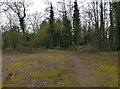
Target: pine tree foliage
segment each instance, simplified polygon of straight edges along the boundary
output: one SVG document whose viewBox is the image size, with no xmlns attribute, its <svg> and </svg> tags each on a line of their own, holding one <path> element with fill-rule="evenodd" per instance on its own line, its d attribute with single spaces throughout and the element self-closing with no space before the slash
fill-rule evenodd
<svg viewBox="0 0 120 89">
<path fill-rule="evenodd" d="M 79 11 L 77 1 L 75 1 L 74 4 L 74 8 L 73 21 L 73 40 L 74 44 L 76 44 L 77 45 L 81 36 L 80 23 L 80 17 L 79 19 L 80 15 L 79 17 Z"/>
<path fill-rule="evenodd" d="M 62 24 L 63 24 L 61 20 L 59 19 L 58 19 L 55 24 L 56 31 L 55 38 L 55 46 L 58 48 L 60 48 L 62 43 Z"/>
<path fill-rule="evenodd" d="M 66 15 L 66 11 L 65 14 L 63 16 L 63 22 L 62 35 L 62 41 L 63 39 L 62 44 L 63 48 L 67 49 L 68 48 L 72 45 L 72 31 L 71 33 L 72 28 L 71 23 Z"/>
<path fill-rule="evenodd" d="M 52 4 L 51 2 L 50 12 L 49 23 L 48 36 L 49 34 L 48 38 L 48 42 L 47 45 L 48 43 L 48 48 L 54 48 L 55 44 L 55 32 L 56 34 L 55 29 L 55 24 L 54 13 Z"/>
</svg>

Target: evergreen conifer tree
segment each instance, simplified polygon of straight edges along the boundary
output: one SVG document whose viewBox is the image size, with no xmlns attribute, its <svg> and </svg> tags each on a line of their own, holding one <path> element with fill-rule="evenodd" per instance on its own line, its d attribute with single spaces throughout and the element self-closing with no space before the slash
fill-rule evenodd
<svg viewBox="0 0 120 89">
<path fill-rule="evenodd" d="M 81 32 L 80 29 L 80 24 L 79 11 L 78 7 L 77 0 L 75 0 L 74 4 L 74 8 L 73 21 L 73 31 L 74 35 L 73 36 L 73 40 L 74 44 L 78 45 L 78 44 L 80 37 Z"/>
<path fill-rule="evenodd" d="M 48 48 L 51 48 L 49 49 L 53 48 L 55 43 L 54 44 L 55 36 L 55 24 L 54 13 L 52 4 L 51 2 L 50 10 L 50 14 L 49 23 L 48 36 L 49 34 L 48 39 Z"/>
<path fill-rule="evenodd" d="M 72 28 L 71 23 L 66 15 L 66 10 L 65 13 L 63 16 L 63 23 L 62 36 L 62 41 L 63 39 L 62 44 L 63 48 L 68 49 L 72 44 L 72 33 L 71 32 Z"/>
</svg>

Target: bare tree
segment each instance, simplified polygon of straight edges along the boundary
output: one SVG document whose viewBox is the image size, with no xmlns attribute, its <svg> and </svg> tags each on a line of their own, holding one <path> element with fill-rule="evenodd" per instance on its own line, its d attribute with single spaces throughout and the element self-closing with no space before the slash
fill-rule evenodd
<svg viewBox="0 0 120 89">
<path fill-rule="evenodd" d="M 29 5 L 28 3 L 23 0 L 22 2 L 0 2 L 1 6 L 3 5 L 4 6 L 3 11 L 7 11 L 11 10 L 16 14 L 19 19 L 20 27 L 24 35 L 25 31 L 25 20 L 27 9 Z"/>
<path fill-rule="evenodd" d="M 34 13 L 29 15 L 28 14 L 27 21 L 28 19 L 28 23 L 32 28 L 32 30 L 35 34 L 37 32 L 40 27 L 40 25 L 42 21 L 42 17 L 41 13 L 37 12 Z"/>
<path fill-rule="evenodd" d="M 8 11 L 0 14 L 1 15 L 0 18 L 0 27 L 2 31 L 3 32 L 8 31 L 14 26 L 18 26 L 19 25 L 17 15 L 16 17 L 15 13 L 11 12 L 11 10 Z"/>
<path fill-rule="evenodd" d="M 68 17 L 72 24 L 72 20 L 73 8 L 73 2 L 70 0 L 60 0 L 62 1 L 58 1 L 57 4 L 59 15 L 61 18 L 65 12 L 66 12 L 66 13 Z"/>
<path fill-rule="evenodd" d="M 18 25 L 19 23 L 18 24 L 18 19 L 15 13 L 10 12 L 12 11 L 8 11 L 4 13 L 7 20 L 6 22 L 6 26 L 9 26 L 7 27 L 12 28 L 12 26 Z"/>
</svg>

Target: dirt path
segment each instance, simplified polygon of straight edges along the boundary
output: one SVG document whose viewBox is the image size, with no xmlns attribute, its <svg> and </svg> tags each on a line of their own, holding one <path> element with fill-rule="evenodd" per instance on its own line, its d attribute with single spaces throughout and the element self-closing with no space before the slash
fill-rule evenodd
<svg viewBox="0 0 120 89">
<path fill-rule="evenodd" d="M 69 62 L 70 64 L 71 70 L 75 79 L 75 81 L 73 82 L 75 82 L 74 86 L 77 87 L 98 87 L 97 83 L 98 85 L 97 81 L 92 77 L 96 74 L 94 72 L 95 70 L 95 65 L 91 64 L 88 60 L 85 60 L 80 58 L 76 55 L 74 56 L 73 54 L 70 58 Z"/>
<path fill-rule="evenodd" d="M 76 84 L 74 85 L 77 87 L 88 87 L 92 86 L 90 87 L 96 86 L 95 81 L 93 84 L 93 79 L 91 79 L 91 76 L 93 72 L 92 73 L 93 69 L 92 65 L 91 65 L 88 63 L 82 60 L 76 58 L 72 58 L 70 61 L 71 70 L 75 79 Z"/>
<path fill-rule="evenodd" d="M 91 54 L 85 53 L 86 54 L 81 54 L 77 55 L 75 54 L 70 56 L 69 59 L 70 70 L 72 71 L 74 78 L 74 87 L 105 87 L 109 86 L 114 87 L 112 86 L 117 87 L 118 87 L 118 70 L 117 57 L 108 55 L 104 56 L 106 55 L 95 54 Z M 104 67 L 101 66 L 103 65 Z M 109 74 L 110 73 L 112 74 Z"/>
<path fill-rule="evenodd" d="M 26 54 L 14 52 L 12 53 L 3 53 L 3 70 L 2 68 L 3 74 L 3 86 L 6 87 L 117 87 L 118 85 L 118 68 L 117 56 L 113 55 L 104 54 L 88 53 L 77 53 L 65 51 L 45 51 L 47 52 L 42 52 L 34 54 Z"/>
</svg>

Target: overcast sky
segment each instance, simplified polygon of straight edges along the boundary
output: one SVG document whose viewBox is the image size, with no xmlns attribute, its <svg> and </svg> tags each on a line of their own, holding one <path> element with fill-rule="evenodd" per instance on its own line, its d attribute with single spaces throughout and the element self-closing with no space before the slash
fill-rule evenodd
<svg viewBox="0 0 120 89">
<path fill-rule="evenodd" d="M 47 0 L 32 0 L 33 4 L 30 9 L 30 13 L 38 11 L 39 12 L 44 12 L 46 7 L 47 7 L 47 3 L 46 5 L 45 3 Z M 57 2 L 60 1 L 62 2 L 64 0 L 48 0 L 48 1 L 52 2 L 54 8 L 55 7 L 57 6 Z M 90 2 L 92 0 L 78 0 L 78 2 Z M 72 0 L 70 1 L 74 2 L 74 0 Z M 69 0 L 65 0 L 68 1 L 69 1 Z"/>
<path fill-rule="evenodd" d="M 46 3 L 44 2 L 48 0 L 31 0 L 33 3 L 33 5 L 30 12 L 33 12 L 38 11 L 43 12 L 47 5 L 45 4 Z M 56 7 L 58 1 L 62 1 L 61 2 L 64 0 L 49 0 L 47 1 L 51 1 L 54 7 Z M 77 0 L 79 2 L 84 2 L 84 3 L 92 1 L 93 0 Z M 120 1 L 120 0 L 114 0 L 112 1 L 116 2 Z M 73 3 L 75 0 L 71 0 Z M 104 1 L 108 1 L 110 0 L 106 0 Z M 65 0 L 68 1 L 70 0 Z M 28 0 L 28 1 L 29 1 L 30 0 Z"/>
<path fill-rule="evenodd" d="M 35 11 L 40 12 L 42 13 L 42 16 L 45 12 L 45 10 L 48 5 L 45 3 L 47 0 L 26 0 L 25 1 L 33 3 L 30 7 L 29 10 L 28 14 L 31 14 L 37 12 Z M 52 2 L 54 8 L 55 7 L 57 10 L 57 2 L 60 1 L 62 2 L 64 0 L 48 0 L 48 1 Z M 87 3 L 88 2 L 93 1 L 91 0 L 77 0 L 78 3 L 83 2 L 81 3 L 85 5 L 82 6 L 88 6 L 86 5 Z M 22 1 L 20 0 L 0 0 L 0 2 L 4 1 L 2 2 L 7 1 L 11 1 L 9 2 L 18 1 Z M 0 24 L 3 23 L 4 18 L 1 18 L 0 21 L 1 19 Z M 76 0 L 71 0 L 73 2 Z M 64 1 L 68 1 L 70 0 L 66 0 Z M 119 0 L 115 0 L 113 1 L 117 1 Z M 79 3 L 79 5 L 80 5 L 80 4 Z M 2 15 L 2 17 L 3 17 L 3 16 Z"/>
<path fill-rule="evenodd" d="M 48 7 L 48 4 L 44 2 L 50 1 L 51 3 L 52 1 L 53 7 L 55 7 L 57 10 L 57 2 L 61 1 L 61 2 L 64 0 L 24 0 L 33 4 L 30 5 L 30 7 L 28 13 L 29 14 L 31 14 L 37 12 L 41 12 L 42 14 L 42 16 L 45 12 L 46 7 Z M 3 17 L 4 18 L 0 18 L 1 22 L 0 20 L 0 26 L 2 23 L 3 25 L 5 21 L 6 23 L 5 15 L 1 17 Z M 0 2 L 4 2 L 8 1 L 9 2 L 21 1 L 23 0 L 0 0 Z M 90 1 L 92 0 L 76 0 L 79 2 L 85 2 L 85 3 Z M 72 0 L 70 1 L 74 2 L 74 0 Z M 65 1 L 69 1 L 70 0 L 65 0 Z"/>
<path fill-rule="evenodd" d="M 31 8 L 30 7 L 30 12 L 34 12 L 39 11 L 40 12 L 44 12 L 44 11 L 47 6 L 47 4 L 45 4 L 45 0 L 33 0 L 33 2 L 32 0 L 33 4 Z M 52 2 L 54 7 L 55 5 L 56 7 L 56 3 L 60 0 L 53 0 Z"/>
</svg>

